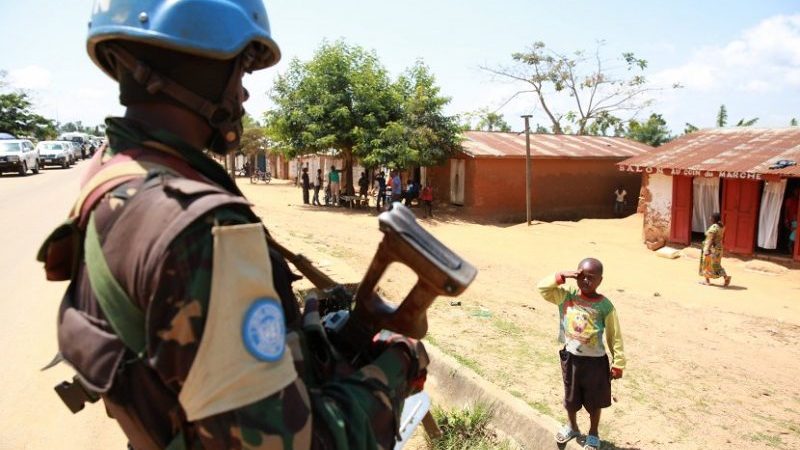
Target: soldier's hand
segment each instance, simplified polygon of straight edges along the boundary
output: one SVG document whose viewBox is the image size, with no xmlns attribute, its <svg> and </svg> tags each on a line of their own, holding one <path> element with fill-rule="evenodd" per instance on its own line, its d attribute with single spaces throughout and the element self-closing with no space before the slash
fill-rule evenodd
<svg viewBox="0 0 800 450">
<path fill-rule="evenodd" d="M 400 351 L 408 358 L 410 363 L 407 377 L 409 384 L 409 391 L 406 395 L 411 395 L 424 389 L 427 373 L 426 369 L 429 363 L 429 358 L 424 346 L 421 341 L 388 331 L 384 330 L 374 336 L 373 340 L 372 349 L 375 355 L 390 350 L 396 350 Z"/>
</svg>

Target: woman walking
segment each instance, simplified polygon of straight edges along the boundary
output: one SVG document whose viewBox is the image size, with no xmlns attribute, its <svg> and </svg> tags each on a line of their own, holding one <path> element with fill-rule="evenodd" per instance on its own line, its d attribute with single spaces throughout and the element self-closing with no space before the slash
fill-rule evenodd
<svg viewBox="0 0 800 450">
<path fill-rule="evenodd" d="M 711 217 L 713 223 L 706 232 L 701 255 L 699 273 L 705 280 L 700 284 L 711 285 L 710 280 L 723 277 L 724 281 L 723 286 L 729 286 L 732 277 L 727 275 L 725 270 L 721 265 L 723 250 L 724 225 L 721 220 L 721 215 L 715 212 Z"/>
</svg>

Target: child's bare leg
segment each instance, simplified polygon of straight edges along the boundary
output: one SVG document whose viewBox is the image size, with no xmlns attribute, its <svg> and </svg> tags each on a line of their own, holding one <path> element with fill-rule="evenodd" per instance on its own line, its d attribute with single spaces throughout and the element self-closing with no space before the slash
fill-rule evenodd
<svg viewBox="0 0 800 450">
<path fill-rule="evenodd" d="M 577 412 L 577 410 L 573 411 L 568 410 L 567 408 L 567 413 L 570 426 L 573 431 L 579 431 L 579 429 L 576 418 Z"/>
<path fill-rule="evenodd" d="M 590 416 L 590 429 L 588 434 L 598 436 L 598 429 L 602 408 L 598 408 L 596 409 L 588 411 Z"/>
</svg>

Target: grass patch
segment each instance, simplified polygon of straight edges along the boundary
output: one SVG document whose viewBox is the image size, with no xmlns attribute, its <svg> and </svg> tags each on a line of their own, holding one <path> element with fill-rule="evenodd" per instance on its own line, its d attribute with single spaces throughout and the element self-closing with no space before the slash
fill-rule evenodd
<svg viewBox="0 0 800 450">
<path fill-rule="evenodd" d="M 526 403 L 541 414 L 552 417 L 556 417 L 556 415 L 552 409 L 547 403 L 540 401 L 527 401 Z"/>
<path fill-rule="evenodd" d="M 460 364 L 471 369 L 479 375 L 483 376 L 483 372 L 479 366 L 477 361 L 471 358 L 462 355 L 449 352 L 453 358 L 457 360 Z"/>
<path fill-rule="evenodd" d="M 755 433 L 746 435 L 748 439 L 754 442 L 759 442 L 764 443 L 769 446 L 783 448 L 784 444 L 780 437 L 780 436 L 762 433 L 762 432 Z"/>
<path fill-rule="evenodd" d="M 492 321 L 492 325 L 500 332 L 506 335 L 513 336 L 518 336 L 522 334 L 521 329 L 517 325 L 510 321 L 498 318 Z"/>
<path fill-rule="evenodd" d="M 433 450 L 460 450 L 464 449 L 485 450 L 509 450 L 513 448 L 508 440 L 502 440 L 487 426 L 493 415 L 493 409 L 485 404 L 477 404 L 470 408 L 447 410 L 434 406 L 432 413 L 443 433 L 442 437 L 435 439 L 429 440 L 429 444 Z"/>
<path fill-rule="evenodd" d="M 437 347 L 441 347 L 438 343 L 436 338 L 435 337 L 435 336 L 430 333 L 428 333 L 423 339 L 423 340 L 428 342 L 433 345 Z"/>
</svg>

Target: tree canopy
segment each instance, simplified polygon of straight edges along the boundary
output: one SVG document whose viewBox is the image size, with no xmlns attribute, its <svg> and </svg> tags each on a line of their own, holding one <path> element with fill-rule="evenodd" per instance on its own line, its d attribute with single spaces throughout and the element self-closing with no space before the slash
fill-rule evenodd
<svg viewBox="0 0 800 450">
<path fill-rule="evenodd" d="M 647 121 L 641 123 L 634 119 L 629 120 L 628 128 L 625 133 L 625 137 L 656 147 L 657 147 L 671 140 L 670 131 L 666 126 L 666 122 L 660 114 L 651 114 Z"/>
<path fill-rule="evenodd" d="M 239 151 L 244 154 L 250 156 L 254 155 L 261 151 L 265 150 L 270 145 L 266 136 L 266 131 L 259 122 L 252 118 L 249 114 L 245 114 L 242 120 L 243 124 L 243 131 L 240 143 Z"/>
<path fill-rule="evenodd" d="M 553 133 L 560 134 L 573 130 L 568 124 L 573 125 L 575 134 L 599 134 L 601 130 L 615 129 L 619 131 L 623 121 L 618 115 L 625 114 L 634 115 L 651 104 L 651 100 L 645 98 L 647 93 L 663 89 L 649 85 L 643 73 L 648 63 L 628 51 L 615 60 L 605 60 L 601 55 L 602 42 L 598 43 L 596 51 L 591 56 L 580 50 L 571 55 L 560 54 L 550 49 L 542 42 L 535 42 L 526 51 L 511 54 L 515 66 L 495 68 L 481 67 L 498 76 L 526 84 L 528 88 L 517 92 L 508 101 L 519 95 L 530 93 L 536 94 L 539 106 L 550 121 Z M 674 83 L 673 88 L 681 87 Z"/>
<path fill-rule="evenodd" d="M 26 136 L 32 136 L 39 140 L 55 137 L 56 133 L 56 128 L 54 122 L 38 114 L 34 113 L 32 109 L 33 105 L 30 97 L 27 92 L 20 90 L 13 90 L 10 92 L 4 92 L 0 93 L 0 131 L 7 132 L 19 137 Z M 5 78 L 6 73 L 0 70 L 0 88 L 6 88 Z"/>
<path fill-rule="evenodd" d="M 490 112 L 488 108 L 482 108 L 474 112 L 467 114 L 468 121 L 465 126 L 470 129 L 489 131 L 511 132 L 511 127 L 505 120 L 503 115 L 496 112 Z M 475 118 L 479 119 L 473 129 L 471 122 Z"/>
<path fill-rule="evenodd" d="M 726 106 L 722 103 L 717 113 L 715 125 L 719 128 L 727 127 L 728 122 L 728 115 Z M 734 125 L 737 127 L 749 127 L 755 125 L 759 120 L 758 116 L 751 119 L 742 118 Z M 697 126 L 687 122 L 684 134 L 688 134 L 699 129 Z"/>
<path fill-rule="evenodd" d="M 451 99 L 440 95 L 440 88 L 436 85 L 435 78 L 428 67 L 422 61 L 417 61 L 414 65 L 399 76 L 393 87 L 399 97 L 401 119 L 388 122 L 381 128 L 378 138 L 372 142 L 369 149 L 359 152 L 364 163 L 369 166 L 380 165 L 388 165 L 400 168 L 416 165 L 424 166 L 436 164 L 448 157 L 459 145 L 459 128 L 456 117 L 444 115 L 442 110 Z"/>
<path fill-rule="evenodd" d="M 353 187 L 351 169 L 354 157 L 368 165 L 383 164 L 402 168 L 410 164 L 427 164 L 445 157 L 457 144 L 456 138 L 458 130 L 455 118 L 443 115 L 442 109 L 450 100 L 441 96 L 433 76 L 425 65 L 418 61 L 393 83 L 375 53 L 338 41 L 333 43 L 324 42 L 311 60 L 304 62 L 294 58 L 290 63 L 287 72 L 278 76 L 270 96 L 277 107 L 265 114 L 267 134 L 275 149 L 291 157 L 303 154 L 330 151 L 344 160 L 346 185 L 349 191 Z"/>
</svg>

